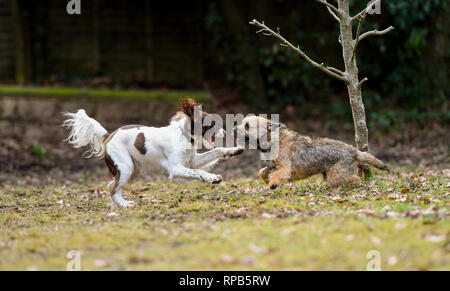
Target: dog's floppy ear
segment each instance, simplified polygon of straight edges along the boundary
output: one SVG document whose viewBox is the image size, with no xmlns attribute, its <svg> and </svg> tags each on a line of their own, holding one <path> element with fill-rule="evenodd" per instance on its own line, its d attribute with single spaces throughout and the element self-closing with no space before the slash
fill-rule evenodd
<svg viewBox="0 0 450 291">
<path fill-rule="evenodd" d="M 181 98 L 180 101 L 180 110 L 187 115 L 193 120 L 194 119 L 195 107 L 202 106 L 193 100 L 194 99 L 189 98 Z"/>
</svg>

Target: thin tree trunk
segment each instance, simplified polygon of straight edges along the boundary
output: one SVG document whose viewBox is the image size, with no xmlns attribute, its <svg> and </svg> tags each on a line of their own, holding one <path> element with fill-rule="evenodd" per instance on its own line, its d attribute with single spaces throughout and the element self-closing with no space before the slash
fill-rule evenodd
<svg viewBox="0 0 450 291">
<path fill-rule="evenodd" d="M 356 57 L 354 57 L 354 47 L 356 44 L 353 38 L 353 32 L 348 0 L 338 0 L 338 7 L 343 13 L 343 18 L 340 22 L 341 39 L 346 76 L 348 80 L 347 84 L 355 129 L 355 140 L 358 150 L 365 152 L 369 152 L 368 130 L 366 122 L 366 116 L 365 109 L 362 97 L 362 92 L 359 79 L 359 74 Z M 370 175 L 367 168 L 363 169 L 365 177 Z"/>
</svg>

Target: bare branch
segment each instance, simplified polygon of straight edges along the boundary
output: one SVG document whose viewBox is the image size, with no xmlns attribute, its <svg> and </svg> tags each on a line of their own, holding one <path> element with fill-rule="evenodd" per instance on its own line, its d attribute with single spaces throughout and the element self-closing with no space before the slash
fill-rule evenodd
<svg viewBox="0 0 450 291">
<path fill-rule="evenodd" d="M 330 9 L 332 8 L 327 7 L 327 9 L 329 12 L 337 22 L 340 22 L 340 18 Z"/>
<path fill-rule="evenodd" d="M 329 11 L 333 16 L 333 17 L 339 21 L 340 21 L 341 11 L 335 6 L 327 2 L 327 0 L 314 0 L 317 2 L 322 4 L 326 6 Z"/>
<path fill-rule="evenodd" d="M 328 66 L 327 68 L 326 66 L 327 69 L 340 75 L 343 76 L 346 74 L 340 70 L 333 67 Z"/>
<path fill-rule="evenodd" d="M 360 36 L 360 41 L 370 36 L 378 36 L 386 34 L 390 32 L 395 29 L 393 26 L 390 27 L 382 31 L 375 30 L 371 31 L 365 33 Z"/>
<path fill-rule="evenodd" d="M 370 11 L 377 3 L 381 1 L 382 0 L 377 0 L 374 2 L 365 9 L 353 17 L 351 19 L 351 23 L 352 23 L 357 20 L 361 19 L 361 17 L 363 17 L 365 18 Z"/>
<path fill-rule="evenodd" d="M 355 40 L 355 42 L 351 60 L 353 61 L 355 57 L 357 49 L 359 45 L 360 41 L 369 36 L 374 35 L 382 35 L 387 33 L 393 30 L 395 28 L 391 26 L 387 29 L 383 31 L 380 31 L 376 30 L 367 32 L 362 35 L 361 34 L 362 25 L 368 13 L 372 7 L 378 3 L 378 1 L 376 1 L 371 5 L 370 5 L 364 10 L 354 17 L 352 18 L 352 22 L 355 20 L 359 20 L 359 23 Z"/>
<path fill-rule="evenodd" d="M 366 83 L 368 80 L 368 78 L 364 78 L 364 79 L 360 81 L 358 87 L 359 85 L 359 89 L 361 89 L 364 83 Z"/>
<path fill-rule="evenodd" d="M 315 0 L 315 1 L 324 5 L 325 5 L 330 14 L 331 14 L 336 21 L 340 22 L 340 16 L 341 14 L 338 8 L 331 4 L 326 1 L 328 0 Z"/>
<path fill-rule="evenodd" d="M 362 27 L 362 25 L 366 17 L 366 14 L 365 14 L 361 16 L 359 20 L 359 23 L 356 36 L 354 47 L 352 55 L 352 57 L 351 61 L 353 61 L 355 57 L 358 45 L 359 45 L 360 39 L 360 35 Z"/>
<path fill-rule="evenodd" d="M 286 40 L 280 33 L 279 28 L 277 33 L 264 24 L 264 22 L 261 23 L 256 20 L 252 20 L 249 24 L 256 26 L 260 28 L 259 32 L 265 35 L 275 36 L 274 37 L 280 40 L 282 46 L 287 47 L 301 55 L 305 60 L 315 67 L 319 69 L 329 75 L 346 83 L 348 83 L 348 80 L 344 72 L 332 67 L 327 67 L 322 63 L 321 65 L 313 60 L 300 49 L 299 46 L 296 47 Z"/>
</svg>

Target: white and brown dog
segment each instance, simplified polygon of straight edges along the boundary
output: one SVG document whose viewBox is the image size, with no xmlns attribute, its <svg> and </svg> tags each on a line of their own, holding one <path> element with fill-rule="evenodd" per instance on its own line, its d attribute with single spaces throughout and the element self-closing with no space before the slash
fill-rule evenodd
<svg viewBox="0 0 450 291">
<path fill-rule="evenodd" d="M 113 200 L 118 206 L 125 207 L 134 206 L 133 202 L 125 200 L 122 195 L 123 188 L 132 180 L 140 174 L 142 169 L 161 169 L 168 173 L 170 179 L 178 178 L 195 179 L 214 184 L 220 183 L 223 177 L 206 172 L 221 159 L 238 155 L 242 153 L 243 149 L 239 147 L 231 148 L 216 148 L 202 154 L 198 153 L 199 144 L 209 149 L 214 148 L 211 131 L 215 126 L 205 126 L 203 120 L 210 115 L 201 110 L 201 135 L 197 136 L 194 133 L 194 126 L 196 109 L 202 106 L 191 99 L 180 99 L 181 110 L 172 118 L 169 126 L 161 128 L 138 126 L 125 126 L 110 134 L 95 120 L 87 116 L 85 110 L 79 110 L 76 114 L 71 113 L 65 114 L 68 118 L 63 125 L 72 130 L 67 141 L 76 148 L 89 146 L 88 157 L 94 157 L 105 160 L 109 170 L 114 179 L 108 186 Z M 224 129 L 218 128 L 215 137 L 222 138 L 225 134 Z"/>
</svg>

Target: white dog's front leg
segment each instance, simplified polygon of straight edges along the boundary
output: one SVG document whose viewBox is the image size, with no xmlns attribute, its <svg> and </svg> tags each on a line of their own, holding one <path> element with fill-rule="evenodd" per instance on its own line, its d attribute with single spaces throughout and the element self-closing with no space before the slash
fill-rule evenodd
<svg viewBox="0 0 450 291">
<path fill-rule="evenodd" d="M 122 195 L 122 190 L 118 191 L 112 196 L 114 203 L 120 207 L 126 208 L 135 206 L 135 204 L 134 202 L 125 200 Z"/>
<path fill-rule="evenodd" d="M 195 155 L 191 162 L 191 166 L 194 168 L 201 168 L 218 160 L 223 158 L 236 156 L 241 154 L 244 150 L 243 149 L 239 147 L 234 147 L 236 148 L 217 148 L 205 153 Z"/>
<path fill-rule="evenodd" d="M 212 184 L 219 184 L 223 179 L 220 175 L 216 175 L 214 174 L 208 173 L 202 170 L 196 170 L 190 169 L 183 167 L 175 167 L 170 173 L 170 177 L 171 179 L 176 178 L 195 179 L 203 181 Z"/>
</svg>

